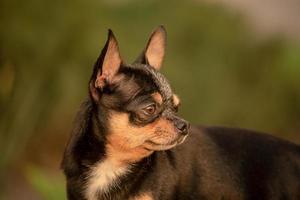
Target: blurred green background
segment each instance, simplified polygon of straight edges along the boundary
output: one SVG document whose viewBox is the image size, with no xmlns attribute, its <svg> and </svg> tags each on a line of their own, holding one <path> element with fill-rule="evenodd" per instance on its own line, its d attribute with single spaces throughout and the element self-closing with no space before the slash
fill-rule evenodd
<svg viewBox="0 0 300 200">
<path fill-rule="evenodd" d="M 261 31 L 255 30 L 255 23 L 249 23 L 243 10 L 235 10 L 224 3 L 189 0 L 184 1 L 158 0 L 141 1 L 135 0 L 71 0 L 62 1 L 56 0 L 0 0 L 0 7 L 0 135 L 0 199 L 43 199 L 48 200 L 65 199 L 64 180 L 59 166 L 63 150 L 70 132 L 74 116 L 81 102 L 87 95 L 87 84 L 93 65 L 105 41 L 108 27 L 113 30 L 119 42 L 122 55 L 128 63 L 133 61 L 145 45 L 150 33 L 157 25 L 164 24 L 168 32 L 168 44 L 166 58 L 162 72 L 169 78 L 175 92 L 180 96 L 182 101 L 181 114 L 192 123 L 221 125 L 247 128 L 268 132 L 300 144 L 300 37 L 297 31 L 291 36 L 285 33 L 284 26 L 280 31 L 264 33 L 268 29 Z M 300 22 L 293 18 L 295 24 Z"/>
</svg>

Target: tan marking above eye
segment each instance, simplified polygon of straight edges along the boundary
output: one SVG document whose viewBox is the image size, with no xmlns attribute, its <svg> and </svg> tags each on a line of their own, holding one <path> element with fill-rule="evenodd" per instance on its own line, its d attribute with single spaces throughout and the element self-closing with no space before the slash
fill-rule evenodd
<svg viewBox="0 0 300 200">
<path fill-rule="evenodd" d="M 156 92 L 151 95 L 153 97 L 154 101 L 160 105 L 163 103 L 163 99 L 160 93 L 158 92 Z"/>
<path fill-rule="evenodd" d="M 180 105 L 180 101 L 179 97 L 175 94 L 173 94 L 173 102 L 175 107 L 179 106 Z"/>
</svg>

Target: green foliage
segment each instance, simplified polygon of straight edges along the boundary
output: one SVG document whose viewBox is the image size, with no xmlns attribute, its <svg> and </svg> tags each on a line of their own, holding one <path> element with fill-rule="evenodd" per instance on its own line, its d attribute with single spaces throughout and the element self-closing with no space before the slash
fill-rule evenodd
<svg viewBox="0 0 300 200">
<path fill-rule="evenodd" d="M 66 198 L 65 187 L 63 183 L 62 177 L 52 176 L 48 174 L 46 170 L 43 170 L 35 166 L 28 166 L 25 173 L 27 179 L 32 186 L 42 198 L 42 199 L 47 200 L 53 200 L 64 199 Z"/>
<path fill-rule="evenodd" d="M 29 151 L 34 153 L 33 158 L 42 157 L 43 151 L 33 151 L 33 140 L 47 142 L 45 138 L 54 138 L 58 141 L 67 136 L 71 125 L 71 119 L 81 101 L 87 94 L 87 82 L 94 63 L 105 41 L 108 28 L 112 28 L 119 41 L 122 55 L 127 62 L 132 62 L 145 45 L 150 32 L 159 24 L 164 24 L 169 34 L 166 60 L 163 70 L 182 100 L 181 114 L 193 123 L 208 124 L 219 124 L 249 128 L 272 132 L 281 136 L 299 141 L 300 99 L 300 56 L 300 45 L 293 41 L 288 41 L 280 36 L 257 41 L 255 34 L 244 24 L 241 16 L 232 13 L 221 7 L 190 0 L 185 1 L 161 0 L 140 1 L 134 0 L 88 0 L 84 1 L 74 0 L 70 1 L 46 0 L 42 1 L 34 0 L 21 1 L 13 0 L 1 0 L 0 5 L 0 87 L 0 172 Z M 27 176 L 31 183 L 46 199 L 55 199 L 57 194 L 62 195 L 62 189 L 57 187 L 51 179 L 36 167 L 28 169 Z M 52 146 L 43 144 L 37 145 L 40 150 L 43 146 Z M 0 173 L 0 180 L 4 180 L 5 175 Z M 56 155 L 55 160 L 61 159 Z M 64 149 L 62 144 L 60 150 Z"/>
</svg>

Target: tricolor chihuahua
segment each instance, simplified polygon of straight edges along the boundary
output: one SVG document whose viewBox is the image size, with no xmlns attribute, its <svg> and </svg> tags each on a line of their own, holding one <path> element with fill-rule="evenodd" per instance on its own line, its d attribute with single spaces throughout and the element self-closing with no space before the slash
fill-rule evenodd
<svg viewBox="0 0 300 200">
<path fill-rule="evenodd" d="M 173 92 L 166 78 L 159 72 L 164 58 L 166 42 L 166 32 L 163 26 L 159 26 L 152 34 L 144 50 L 133 64 L 127 64 L 122 60 L 119 50 L 117 41 L 113 33 L 109 30 L 107 42 L 95 64 L 88 88 L 89 94 L 87 99 L 82 105 L 75 122 L 73 132 L 65 150 L 62 165 L 67 181 L 67 195 L 69 200 L 222 200 L 262 200 L 266 199 L 275 200 L 300 200 L 300 147 L 295 144 L 264 134 L 242 129 L 218 127 L 193 126 L 176 114 L 180 105 L 180 100 Z"/>
</svg>

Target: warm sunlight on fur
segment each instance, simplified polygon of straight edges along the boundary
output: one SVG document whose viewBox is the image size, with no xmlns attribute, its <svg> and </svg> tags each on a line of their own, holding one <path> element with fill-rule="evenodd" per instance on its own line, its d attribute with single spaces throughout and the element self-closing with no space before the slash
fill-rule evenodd
<svg viewBox="0 0 300 200">
<path fill-rule="evenodd" d="M 129 120 L 129 115 L 126 113 L 122 113 L 114 111 L 110 113 L 109 125 L 108 146 L 108 154 L 115 154 L 112 156 L 120 155 L 116 157 L 118 157 L 124 161 L 136 161 L 151 154 L 155 150 L 164 150 L 173 147 L 177 144 L 182 141 L 181 134 L 176 133 L 176 129 L 170 121 L 163 118 L 160 118 L 155 121 L 154 122 L 142 127 L 138 127 L 131 124 Z"/>
</svg>

